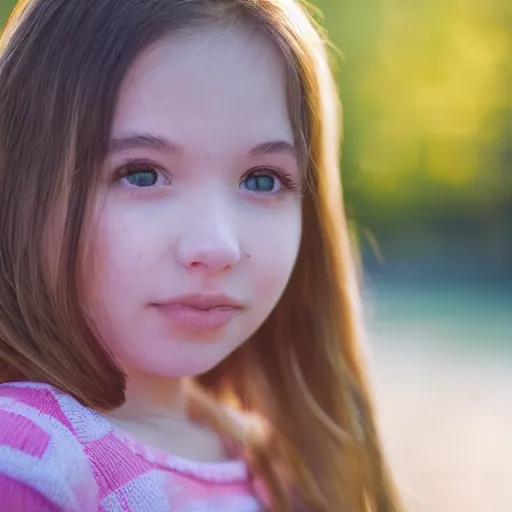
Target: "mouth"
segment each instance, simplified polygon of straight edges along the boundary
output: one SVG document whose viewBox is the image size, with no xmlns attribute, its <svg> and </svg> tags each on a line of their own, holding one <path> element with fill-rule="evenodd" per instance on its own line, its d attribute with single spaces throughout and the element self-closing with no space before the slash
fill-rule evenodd
<svg viewBox="0 0 512 512">
<path fill-rule="evenodd" d="M 232 298 L 225 295 L 189 295 L 175 298 L 161 304 L 155 304 L 156 308 L 168 319 L 174 329 L 186 333 L 193 333 L 197 334 L 218 331 L 227 326 L 236 315 L 244 309 L 242 304 Z"/>
<path fill-rule="evenodd" d="M 193 308 L 199 310 L 206 310 L 220 308 L 242 309 L 244 305 L 227 295 L 219 295 L 194 294 L 173 298 L 161 305 L 167 307 L 182 307 Z"/>
</svg>

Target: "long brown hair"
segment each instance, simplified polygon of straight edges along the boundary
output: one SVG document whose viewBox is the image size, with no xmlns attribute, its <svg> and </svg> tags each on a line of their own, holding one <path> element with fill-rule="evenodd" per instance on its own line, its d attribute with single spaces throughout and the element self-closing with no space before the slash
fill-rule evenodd
<svg viewBox="0 0 512 512">
<path fill-rule="evenodd" d="M 18 5 L 1 40 L 0 53 L 0 380 L 41 380 L 56 386 L 92 408 L 106 410 L 118 407 L 124 400 L 124 375 L 106 349 L 97 340 L 79 304 L 79 291 L 95 194 L 99 173 L 106 155 L 118 90 L 129 68 L 141 51 L 172 31 L 197 28 L 206 23 L 232 23 L 241 18 L 257 25 L 274 41 L 284 55 L 287 67 L 289 110 L 310 191 L 303 199 L 303 236 L 299 256 L 289 284 L 273 313 L 250 340 L 218 367 L 195 381 L 199 388 L 220 402 L 229 400 L 264 419 L 268 428 L 265 436 L 246 438 L 248 459 L 270 494 L 272 510 L 280 512 L 302 505 L 311 511 L 396 512 L 400 509 L 380 448 L 370 396 L 360 355 L 359 302 L 342 199 L 339 168 L 340 110 L 327 56 L 324 36 L 297 1 L 287 0 L 24 0 Z"/>
</svg>

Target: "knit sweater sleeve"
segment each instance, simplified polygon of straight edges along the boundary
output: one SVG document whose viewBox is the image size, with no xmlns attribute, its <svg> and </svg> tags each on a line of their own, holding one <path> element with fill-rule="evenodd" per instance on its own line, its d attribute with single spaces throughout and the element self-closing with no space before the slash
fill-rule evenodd
<svg viewBox="0 0 512 512">
<path fill-rule="evenodd" d="M 95 490 L 84 485 L 90 471 L 83 462 L 84 456 L 80 444 L 58 413 L 58 402 L 49 390 L 11 387 L 0 385 L 0 509 L 21 512 L 70 512 L 92 510 L 91 508 L 84 508 L 85 502 L 91 499 L 91 492 Z"/>
<path fill-rule="evenodd" d="M 28 512 L 36 510 L 40 512 L 59 512 L 60 508 L 56 503 L 39 492 L 36 488 L 26 484 L 22 481 L 31 477 L 27 474 L 18 476 L 13 478 L 4 473 L 0 473 L 0 502 L 6 510 L 14 510 L 22 512 L 24 511 Z"/>
</svg>

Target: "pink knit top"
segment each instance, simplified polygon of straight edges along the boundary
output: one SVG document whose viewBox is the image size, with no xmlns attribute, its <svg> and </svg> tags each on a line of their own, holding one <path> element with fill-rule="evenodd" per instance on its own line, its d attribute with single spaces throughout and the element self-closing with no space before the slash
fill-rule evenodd
<svg viewBox="0 0 512 512">
<path fill-rule="evenodd" d="M 259 512 L 265 510 L 254 491 L 247 465 L 243 459 L 214 463 L 193 462 L 149 447 L 118 431 L 106 419 L 49 385 L 27 382 L 0 384 L 0 510 L 22 512 Z"/>
</svg>

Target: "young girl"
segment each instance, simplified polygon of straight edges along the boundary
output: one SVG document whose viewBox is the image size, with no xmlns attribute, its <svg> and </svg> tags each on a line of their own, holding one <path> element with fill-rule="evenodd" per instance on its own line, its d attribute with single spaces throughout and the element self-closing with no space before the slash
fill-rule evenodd
<svg viewBox="0 0 512 512">
<path fill-rule="evenodd" d="M 19 4 L 2 38 L 0 60 L 0 504 L 5 511 L 255 512 L 264 511 L 392 512 L 400 509 L 383 459 L 358 350 L 356 286 L 340 192 L 336 93 L 321 37 L 298 3 L 290 0 L 27 0 Z"/>
</svg>

